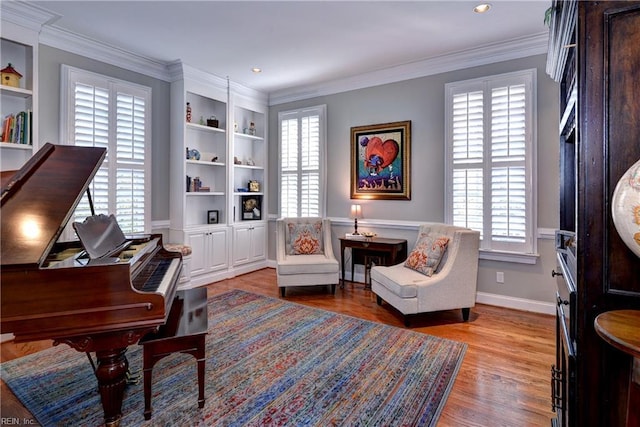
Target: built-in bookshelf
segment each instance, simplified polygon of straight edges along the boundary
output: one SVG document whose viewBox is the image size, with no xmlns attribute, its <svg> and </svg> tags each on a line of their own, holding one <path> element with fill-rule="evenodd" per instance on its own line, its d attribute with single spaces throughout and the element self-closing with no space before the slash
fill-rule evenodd
<svg viewBox="0 0 640 427">
<path fill-rule="evenodd" d="M 243 272 L 250 271 L 252 266 L 266 258 L 266 218 L 267 210 L 265 194 L 266 189 L 267 144 L 266 138 L 267 126 L 267 116 L 266 103 L 262 103 L 244 94 L 234 91 L 232 86 L 230 98 L 230 104 L 233 117 L 233 131 L 231 138 L 233 150 L 232 187 L 232 209 L 234 214 L 232 223 L 233 233 L 233 244 L 232 263 L 233 267 Z"/>
<path fill-rule="evenodd" d="M 38 81 L 37 77 L 38 47 L 38 32 L 8 22 L 2 21 L 0 48 L 0 68 L 4 69 L 10 66 L 22 76 L 19 80 L 19 87 L 0 84 L 0 111 L 2 123 L 0 130 L 0 170 L 17 170 L 32 156 L 38 147 L 37 105 L 37 95 Z"/>
<path fill-rule="evenodd" d="M 192 247 L 191 268 L 191 286 L 198 286 L 264 267 L 266 262 L 266 209 L 265 202 L 267 146 L 266 137 L 266 99 L 259 102 L 244 94 L 238 96 L 226 80 L 180 63 L 175 65 L 174 74 L 182 76 L 171 84 L 170 227 L 170 241 L 178 243 L 186 243 Z"/>
</svg>

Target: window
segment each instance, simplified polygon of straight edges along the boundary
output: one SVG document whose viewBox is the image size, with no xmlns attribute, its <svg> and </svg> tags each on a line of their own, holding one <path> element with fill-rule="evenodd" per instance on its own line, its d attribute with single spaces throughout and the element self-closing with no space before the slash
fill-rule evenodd
<svg viewBox="0 0 640 427">
<path fill-rule="evenodd" d="M 62 140 L 71 145 L 108 148 L 106 158 L 89 186 L 96 214 L 114 214 L 124 233 L 148 232 L 150 225 L 150 194 L 151 88 L 145 87 L 67 66 L 62 67 Z M 91 214 L 86 193 L 77 208 L 71 221 L 81 221 Z"/>
<path fill-rule="evenodd" d="M 323 105 L 294 111 L 280 112 L 278 116 L 279 128 L 280 215 L 282 217 L 296 217 L 325 216 L 325 172 L 326 132 L 325 127 L 326 106 Z"/>
<path fill-rule="evenodd" d="M 491 251 L 533 254 L 537 251 L 535 235 L 535 193 L 536 113 L 535 90 L 536 74 L 534 69 L 518 72 L 447 84 L 445 88 L 446 118 L 446 184 L 445 217 L 448 223 L 477 230 L 481 232 L 481 250 Z"/>
</svg>

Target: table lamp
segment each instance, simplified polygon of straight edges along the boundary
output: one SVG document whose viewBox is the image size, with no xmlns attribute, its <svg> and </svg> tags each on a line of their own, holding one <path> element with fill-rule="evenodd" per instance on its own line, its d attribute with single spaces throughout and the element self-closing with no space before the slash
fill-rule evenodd
<svg viewBox="0 0 640 427">
<path fill-rule="evenodd" d="M 353 235 L 359 235 L 358 230 L 358 223 L 357 225 L 358 218 L 362 218 L 362 210 L 361 205 L 357 204 L 352 204 L 351 207 L 350 218 L 354 218 L 354 230 Z"/>
</svg>

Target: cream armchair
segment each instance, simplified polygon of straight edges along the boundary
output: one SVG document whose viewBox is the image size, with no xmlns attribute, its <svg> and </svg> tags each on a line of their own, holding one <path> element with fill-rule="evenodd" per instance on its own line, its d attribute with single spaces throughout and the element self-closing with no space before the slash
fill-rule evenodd
<svg viewBox="0 0 640 427">
<path fill-rule="evenodd" d="M 329 219 L 311 217 L 307 218 L 282 218 L 277 220 L 276 227 L 277 236 L 276 251 L 276 262 L 277 283 L 284 298 L 286 287 L 297 286 L 330 285 L 331 293 L 335 293 L 335 287 L 339 280 L 339 265 L 333 253 L 331 238 L 331 224 Z"/>
<path fill-rule="evenodd" d="M 371 281 L 372 291 L 377 297 L 377 302 L 380 306 L 383 300 L 404 314 L 405 325 L 409 326 L 410 316 L 418 313 L 456 309 L 461 309 L 464 322 L 469 319 L 470 309 L 475 306 L 479 252 L 479 232 L 460 227 L 437 223 L 426 223 L 419 228 L 418 240 L 422 235 L 431 236 L 432 240 L 441 237 L 447 237 L 449 241 L 440 262 L 431 276 L 426 275 L 411 268 L 406 267 L 404 262 L 393 266 L 374 266 L 371 271 Z"/>
</svg>

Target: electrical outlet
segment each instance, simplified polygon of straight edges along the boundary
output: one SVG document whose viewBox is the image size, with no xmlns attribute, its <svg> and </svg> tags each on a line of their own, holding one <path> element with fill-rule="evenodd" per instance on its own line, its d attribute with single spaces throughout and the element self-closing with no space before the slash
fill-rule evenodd
<svg viewBox="0 0 640 427">
<path fill-rule="evenodd" d="M 504 272 L 496 272 L 496 279 L 497 283 L 499 283 L 503 284 L 504 282 Z"/>
</svg>

